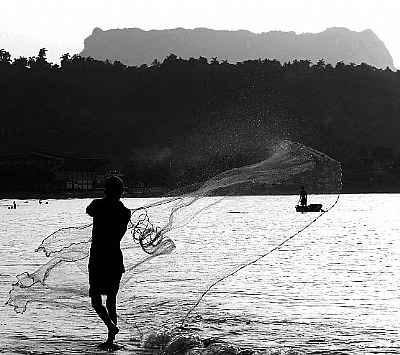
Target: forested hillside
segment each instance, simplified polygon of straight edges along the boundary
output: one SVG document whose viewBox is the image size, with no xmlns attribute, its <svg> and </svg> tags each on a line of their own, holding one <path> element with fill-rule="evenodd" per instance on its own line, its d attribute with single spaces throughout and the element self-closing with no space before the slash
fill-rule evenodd
<svg viewBox="0 0 400 355">
<path fill-rule="evenodd" d="M 11 60 L 10 54 L 2 49 L 0 54 L 0 152 L 42 151 L 58 153 L 71 152 L 77 155 L 106 158 L 130 176 L 154 185 L 177 186 L 213 174 L 236 164 L 250 162 L 268 141 L 278 138 L 287 138 L 313 147 L 341 161 L 348 176 L 357 176 L 363 180 L 369 174 L 376 172 L 391 179 L 391 184 L 397 179 L 400 150 L 400 72 L 378 69 L 365 64 L 358 65 L 338 63 L 333 66 L 321 60 L 316 64 L 304 60 L 284 63 L 273 60 L 254 60 L 231 64 L 214 58 L 210 61 L 203 57 L 184 60 L 172 54 L 160 62 L 156 60 L 150 66 L 128 67 L 118 62 L 104 62 L 78 56 L 63 55 L 60 67 L 46 61 L 46 49 L 41 49 L 37 57 Z"/>
</svg>

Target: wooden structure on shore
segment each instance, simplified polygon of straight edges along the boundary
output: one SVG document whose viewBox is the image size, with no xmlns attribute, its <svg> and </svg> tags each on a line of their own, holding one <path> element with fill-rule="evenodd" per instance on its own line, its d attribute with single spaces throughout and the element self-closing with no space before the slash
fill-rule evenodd
<svg viewBox="0 0 400 355">
<path fill-rule="evenodd" d="M 93 190 L 102 189 L 107 172 L 107 160 L 95 158 L 84 158 L 72 156 L 68 154 L 58 154 L 38 152 L 26 152 L 24 153 L 4 153 L 0 154 L 0 189 L 25 190 Z"/>
</svg>

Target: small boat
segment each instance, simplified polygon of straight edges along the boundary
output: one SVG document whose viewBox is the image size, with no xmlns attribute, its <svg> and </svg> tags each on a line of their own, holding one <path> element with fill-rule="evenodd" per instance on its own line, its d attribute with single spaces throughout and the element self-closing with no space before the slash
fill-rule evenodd
<svg viewBox="0 0 400 355">
<path fill-rule="evenodd" d="M 309 205 L 296 205 L 296 212 L 300 212 L 304 213 L 309 212 L 323 212 L 322 208 L 322 204 L 311 204 Z"/>
</svg>

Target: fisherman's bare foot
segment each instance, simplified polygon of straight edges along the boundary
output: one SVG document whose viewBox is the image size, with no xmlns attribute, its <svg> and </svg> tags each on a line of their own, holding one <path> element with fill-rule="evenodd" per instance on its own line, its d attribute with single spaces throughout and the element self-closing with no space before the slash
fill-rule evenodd
<svg viewBox="0 0 400 355">
<path fill-rule="evenodd" d="M 122 349 L 123 347 L 107 340 L 107 341 L 98 345 L 97 347 L 102 350 L 109 351 L 114 351 Z"/>
<path fill-rule="evenodd" d="M 104 350 L 108 350 L 112 348 L 113 346 L 113 342 L 109 342 L 107 339 L 107 341 L 102 343 L 97 346 L 100 349 Z"/>
</svg>

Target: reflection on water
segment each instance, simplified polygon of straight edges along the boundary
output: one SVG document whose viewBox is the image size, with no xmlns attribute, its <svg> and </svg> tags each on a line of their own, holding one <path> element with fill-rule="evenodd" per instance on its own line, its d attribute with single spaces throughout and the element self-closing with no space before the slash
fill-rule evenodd
<svg viewBox="0 0 400 355">
<path fill-rule="evenodd" d="M 309 354 L 400 354 L 400 292 L 398 284 L 400 272 L 400 211 L 399 196 L 394 194 L 343 195 L 332 210 L 277 251 L 216 284 L 193 312 L 186 327 L 203 338 L 215 337 L 230 344 L 262 351 L 270 349 L 291 350 Z M 90 222 L 90 218 L 82 212 L 90 200 L 50 200 L 48 205 L 39 205 L 37 201 L 19 201 L 17 210 L 8 210 L 5 205 L 10 202 L 2 200 L 0 206 L 1 221 L 0 280 L 1 301 L 0 320 L 0 352 L 37 353 L 81 353 L 93 351 L 93 345 L 101 341 L 105 330 L 86 302 L 79 311 L 60 305 L 33 305 L 22 315 L 14 313 L 11 307 L 5 306 L 11 283 L 15 281 L 15 275 L 25 271 L 32 271 L 46 261 L 45 255 L 33 252 L 42 239 L 57 228 Z M 184 280 L 191 276 L 186 267 L 201 267 L 207 275 L 220 263 L 227 265 L 226 275 L 235 270 L 240 260 L 263 254 L 265 247 L 284 239 L 298 228 L 298 219 L 305 217 L 294 213 L 292 223 L 280 219 L 283 213 L 282 208 L 293 209 L 297 197 L 280 197 L 278 209 L 268 197 L 238 197 L 225 200 L 222 207 L 208 211 L 199 216 L 180 233 L 190 237 L 190 247 L 182 248 L 181 258 L 174 261 L 174 272 L 168 275 L 170 287 L 163 287 L 164 295 L 157 295 L 157 284 L 153 283 L 142 290 L 127 288 L 121 292 L 131 292 L 139 303 L 141 299 L 172 298 L 174 306 L 165 305 L 162 311 L 174 321 L 172 311 L 177 304 L 183 309 L 189 309 L 185 303 L 196 290 Z M 126 345 L 126 354 L 135 350 L 142 331 L 142 323 L 157 322 L 144 304 L 137 304 L 136 312 L 143 307 L 143 316 L 139 320 L 122 301 L 119 305 L 121 316 L 121 332 L 118 339 Z M 126 199 L 125 204 L 131 208 L 144 204 L 144 200 Z M 212 258 L 202 258 L 208 252 L 208 247 L 217 250 Z M 230 239 L 222 239 L 220 234 L 229 228 Z M 149 265 L 147 271 L 149 280 L 156 271 Z M 238 260 L 233 260 L 231 250 L 237 250 Z M 168 281 L 164 279 L 159 282 L 164 284 Z"/>
</svg>

